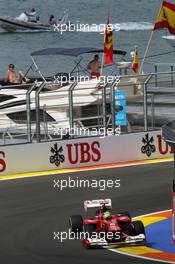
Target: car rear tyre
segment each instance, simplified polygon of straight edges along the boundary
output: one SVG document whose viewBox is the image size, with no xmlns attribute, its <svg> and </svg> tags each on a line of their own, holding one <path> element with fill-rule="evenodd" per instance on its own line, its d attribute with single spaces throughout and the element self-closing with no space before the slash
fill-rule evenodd
<svg viewBox="0 0 175 264">
<path fill-rule="evenodd" d="M 69 225 L 72 233 L 73 232 L 79 232 L 83 231 L 83 219 L 81 215 L 72 215 L 74 216 L 70 216 L 69 221 Z"/>
</svg>

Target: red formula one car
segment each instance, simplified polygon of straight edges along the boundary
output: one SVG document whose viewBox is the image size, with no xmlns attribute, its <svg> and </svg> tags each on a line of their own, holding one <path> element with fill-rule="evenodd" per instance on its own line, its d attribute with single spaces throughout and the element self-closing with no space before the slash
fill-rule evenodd
<svg viewBox="0 0 175 264">
<path fill-rule="evenodd" d="M 146 242 L 145 229 L 143 223 L 140 221 L 132 221 L 129 212 L 122 212 L 114 214 L 111 213 L 112 204 L 110 199 L 101 199 L 99 200 L 93 200 L 85 201 L 84 204 L 85 214 L 84 218 L 80 215 L 74 215 L 69 218 L 69 223 L 71 232 L 76 233 L 80 233 L 83 244 L 86 248 L 101 247 L 108 247 L 112 245 L 120 245 L 120 246 L 128 244 L 138 244 Z M 93 217 L 88 217 L 87 214 L 88 208 L 94 208 L 99 209 L 94 213 Z"/>
</svg>

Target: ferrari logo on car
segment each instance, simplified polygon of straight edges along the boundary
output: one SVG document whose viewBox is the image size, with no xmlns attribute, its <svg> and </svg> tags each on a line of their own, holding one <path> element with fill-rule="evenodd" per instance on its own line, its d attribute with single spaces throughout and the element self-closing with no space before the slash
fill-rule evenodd
<svg viewBox="0 0 175 264">
<path fill-rule="evenodd" d="M 152 135 L 149 139 L 149 134 L 147 133 L 143 139 L 142 137 L 142 143 L 145 144 L 141 147 L 141 151 L 144 155 L 145 153 L 148 157 L 152 156 L 150 155 L 156 151 L 156 148 L 154 144 L 153 145 L 154 139 Z"/>
<path fill-rule="evenodd" d="M 50 159 L 50 163 L 52 163 L 52 164 L 54 163 L 57 167 L 61 166 L 59 165 L 65 161 L 65 158 L 63 154 L 62 155 L 63 149 L 63 147 L 62 146 L 58 148 L 58 144 L 56 143 L 55 142 L 54 147 L 51 147 L 52 156 L 51 154 Z"/>
</svg>

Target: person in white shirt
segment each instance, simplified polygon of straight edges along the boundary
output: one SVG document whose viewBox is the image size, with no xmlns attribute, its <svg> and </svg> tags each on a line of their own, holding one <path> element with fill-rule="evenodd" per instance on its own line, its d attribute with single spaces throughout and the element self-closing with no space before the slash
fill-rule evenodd
<svg viewBox="0 0 175 264">
<path fill-rule="evenodd" d="M 26 22 L 36 22 L 34 23 L 38 22 L 39 18 L 35 9 L 36 8 L 32 8 L 30 11 L 26 11 L 20 14 L 17 18 L 19 20 Z"/>
</svg>

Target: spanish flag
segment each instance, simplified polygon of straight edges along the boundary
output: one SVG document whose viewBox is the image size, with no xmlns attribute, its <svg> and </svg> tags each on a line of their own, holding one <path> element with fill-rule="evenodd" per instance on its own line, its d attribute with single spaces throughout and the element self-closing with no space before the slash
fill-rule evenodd
<svg viewBox="0 0 175 264">
<path fill-rule="evenodd" d="M 175 5 L 171 3 L 165 1 L 164 0 L 158 16 L 154 27 L 154 30 L 165 28 L 167 28 L 171 34 L 175 34 Z"/>
<path fill-rule="evenodd" d="M 109 23 L 109 15 L 108 18 L 105 31 L 104 40 L 104 48 L 105 60 L 105 64 L 111 64 L 113 61 L 113 35 L 111 27 Z"/>
<path fill-rule="evenodd" d="M 139 73 L 139 65 L 138 50 L 136 46 L 135 48 L 134 57 L 132 65 L 132 68 L 136 75 L 137 74 Z"/>
</svg>

